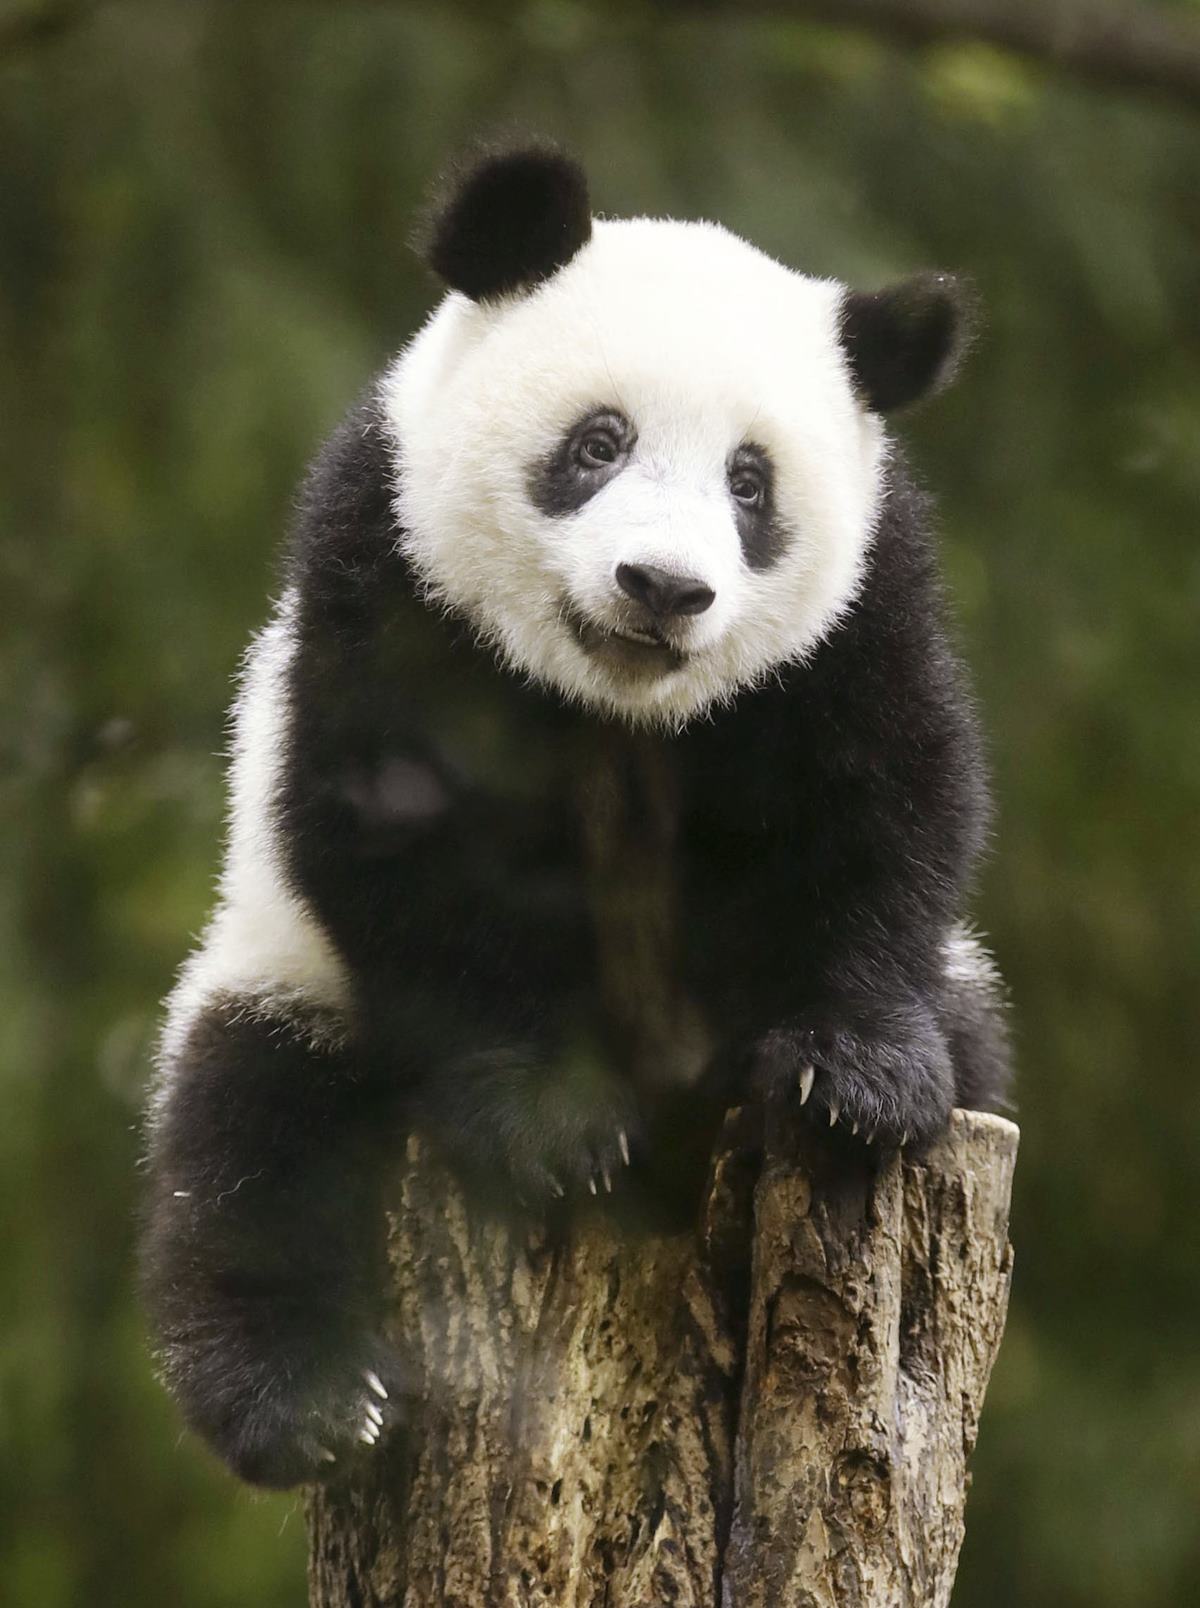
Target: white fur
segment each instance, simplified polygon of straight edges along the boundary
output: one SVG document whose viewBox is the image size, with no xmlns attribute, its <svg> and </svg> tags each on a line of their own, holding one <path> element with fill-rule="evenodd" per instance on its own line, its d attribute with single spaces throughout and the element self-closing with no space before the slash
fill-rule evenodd
<svg viewBox="0 0 1200 1608">
<path fill-rule="evenodd" d="M 281 773 L 286 726 L 286 679 L 295 649 L 295 595 L 288 592 L 247 653 L 233 711 L 228 842 L 217 907 L 198 947 L 184 964 L 170 998 L 159 1050 L 160 1100 L 172 1066 L 196 1017 L 217 999 L 236 998 L 238 1010 L 286 1020 L 316 1010 L 335 1013 L 345 1010 L 349 989 L 341 961 L 307 905 L 286 885 L 273 807 Z"/>
<path fill-rule="evenodd" d="M 958 922 L 951 930 L 942 946 L 944 974 L 949 983 L 968 986 L 997 998 L 1003 994 L 1003 984 L 998 968 L 979 935 L 965 922 Z"/>
<path fill-rule="evenodd" d="M 637 219 L 596 222 L 592 239 L 566 267 L 533 292 L 482 305 L 449 294 L 385 377 L 380 398 L 399 446 L 397 510 L 405 548 L 433 599 L 468 617 L 508 663 L 576 699 L 631 719 L 677 725 L 815 648 L 855 596 L 876 519 L 886 445 L 880 424 L 855 401 L 835 325 L 842 287 L 796 274 L 715 224 Z M 689 654 L 685 664 L 659 676 L 623 674 L 584 650 L 562 617 L 567 603 L 603 625 L 620 606 L 614 571 L 620 562 L 655 564 L 705 581 L 717 594 L 711 609 L 681 624 Z M 546 517 L 530 501 L 527 474 L 589 407 L 618 407 L 637 427 L 637 444 L 625 469 L 574 515 Z M 775 566 L 755 573 L 742 556 L 725 476 L 729 454 L 745 440 L 764 446 L 775 460 L 777 505 L 790 537 Z"/>
</svg>

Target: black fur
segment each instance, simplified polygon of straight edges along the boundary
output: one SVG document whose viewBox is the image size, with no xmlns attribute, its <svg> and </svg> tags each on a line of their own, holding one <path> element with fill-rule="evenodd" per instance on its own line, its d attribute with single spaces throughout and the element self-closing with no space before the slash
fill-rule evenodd
<svg viewBox="0 0 1200 1608">
<path fill-rule="evenodd" d="M 154 1318 L 164 1375 L 191 1426 L 206 1437 L 243 1479 L 270 1486 L 292 1486 L 353 1444 L 364 1420 L 368 1368 L 389 1382 L 394 1412 L 408 1383 L 378 1335 L 382 1258 L 379 1186 L 395 1126 L 394 1090 L 371 1078 L 358 1055 L 314 1046 L 314 1033 L 328 1035 L 334 1025 L 311 1017 L 287 1021 L 261 1019 L 241 999 L 218 999 L 194 1025 L 178 1062 L 169 1102 L 155 1133 L 142 1260 L 142 1288 Z"/>
<path fill-rule="evenodd" d="M 449 174 L 442 199 L 432 209 L 417 245 L 426 261 L 448 286 L 477 301 L 531 288 L 562 268 L 590 238 L 592 225 L 586 174 L 573 159 L 548 144 L 530 144 L 516 149 L 478 149 Z"/>
<path fill-rule="evenodd" d="M 973 326 L 972 298 L 962 284 L 945 274 L 926 273 L 875 292 L 846 292 L 840 311 L 840 336 L 857 390 L 868 407 L 882 414 L 905 407 L 948 385 L 970 340 Z"/>
<path fill-rule="evenodd" d="M 805 1111 L 878 1132 L 883 1145 L 936 1135 L 956 1098 L 987 1107 L 1003 1097 L 1004 1046 L 991 998 L 945 981 L 941 945 L 962 907 L 989 813 L 972 707 L 944 633 L 925 505 L 896 457 L 859 601 L 812 658 L 677 735 L 636 732 L 572 708 L 501 669 L 465 626 L 424 606 L 396 540 L 390 497 L 392 450 L 375 412 L 364 407 L 335 436 L 308 481 L 288 574 L 299 595 L 299 646 L 289 691 L 293 724 L 277 811 L 289 876 L 335 942 L 355 983 L 346 1045 L 314 1049 L 302 1030 L 238 1016 L 235 1001 L 209 1012 L 179 1060 L 152 1149 L 153 1189 L 144 1247 L 147 1289 L 170 1380 L 190 1420 L 244 1477 L 276 1485 L 320 1472 L 320 1447 L 340 1453 L 356 1420 L 366 1366 L 403 1383 L 375 1336 L 373 1250 L 381 1173 L 408 1123 L 424 1128 L 460 1166 L 534 1203 L 614 1175 L 652 1132 L 660 1079 L 702 1072 L 715 1100 L 796 1100 L 799 1074 L 812 1063 L 818 1079 Z"/>
</svg>

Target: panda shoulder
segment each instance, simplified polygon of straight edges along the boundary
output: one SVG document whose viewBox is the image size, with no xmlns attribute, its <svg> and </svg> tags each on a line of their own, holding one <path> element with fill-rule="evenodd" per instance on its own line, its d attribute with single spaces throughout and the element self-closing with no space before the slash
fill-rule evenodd
<svg viewBox="0 0 1200 1608">
<path fill-rule="evenodd" d="M 397 535 L 394 502 L 398 446 L 383 411 L 372 394 L 357 401 L 314 457 L 303 483 L 286 553 L 287 580 L 296 581 L 312 570 L 347 574 L 377 565 L 395 552 Z"/>
</svg>

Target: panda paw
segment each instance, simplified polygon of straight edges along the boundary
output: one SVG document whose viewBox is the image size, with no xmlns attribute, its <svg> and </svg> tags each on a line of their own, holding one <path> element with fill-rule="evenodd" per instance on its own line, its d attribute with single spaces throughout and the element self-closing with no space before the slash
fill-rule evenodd
<svg viewBox="0 0 1200 1608">
<path fill-rule="evenodd" d="M 496 1056 L 485 1065 L 474 1064 L 468 1074 L 442 1084 L 435 1099 L 426 1098 L 420 1120 L 468 1184 L 487 1193 L 500 1192 L 527 1210 L 540 1212 L 569 1197 L 610 1194 L 640 1149 L 640 1126 L 634 1101 L 620 1084 L 594 1071 L 551 1070 Z"/>
<path fill-rule="evenodd" d="M 511 1147 L 506 1161 L 519 1197 L 530 1205 L 586 1192 L 593 1196 L 609 1195 L 634 1159 L 630 1136 L 635 1130 L 635 1115 L 622 1100 L 611 1104 L 601 1102 L 576 1108 L 566 1099 L 560 1104 L 552 1098 L 545 1101 L 547 1128 L 521 1137 Z"/>
<path fill-rule="evenodd" d="M 327 1356 L 297 1370 L 293 1357 L 283 1355 L 251 1361 L 244 1353 L 228 1360 L 217 1390 L 206 1396 L 194 1377 L 182 1392 L 187 1418 L 233 1472 L 248 1483 L 274 1489 L 284 1489 L 337 1475 L 354 1457 L 372 1452 L 390 1431 L 406 1423 L 413 1387 L 394 1352 L 381 1340 L 366 1336 L 336 1360 Z"/>
<path fill-rule="evenodd" d="M 948 1048 L 930 1013 L 917 1005 L 891 1014 L 886 1020 L 863 1027 L 837 1026 L 822 1030 L 793 1025 L 768 1032 L 754 1048 L 752 1080 L 757 1094 L 767 1102 L 782 1099 L 800 1106 L 816 1122 L 846 1131 L 868 1144 L 895 1147 L 926 1142 L 944 1129 L 953 1105 L 953 1074 Z"/>
</svg>

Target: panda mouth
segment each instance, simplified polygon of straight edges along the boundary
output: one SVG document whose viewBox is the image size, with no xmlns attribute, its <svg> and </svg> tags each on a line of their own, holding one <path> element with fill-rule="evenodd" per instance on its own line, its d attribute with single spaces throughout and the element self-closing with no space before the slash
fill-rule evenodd
<svg viewBox="0 0 1200 1608">
<path fill-rule="evenodd" d="M 672 652 L 671 645 L 662 637 L 652 632 L 633 628 L 627 628 L 623 630 L 613 630 L 610 635 L 610 640 L 625 642 L 657 649 L 666 649 Z"/>
<path fill-rule="evenodd" d="M 634 626 L 626 623 L 619 627 L 603 626 L 573 608 L 567 608 L 565 617 L 578 643 L 586 654 L 616 668 L 661 674 L 680 668 L 687 661 L 687 655 L 652 626 Z"/>
</svg>

